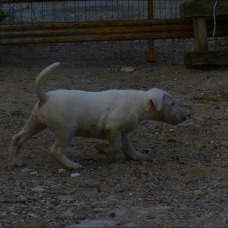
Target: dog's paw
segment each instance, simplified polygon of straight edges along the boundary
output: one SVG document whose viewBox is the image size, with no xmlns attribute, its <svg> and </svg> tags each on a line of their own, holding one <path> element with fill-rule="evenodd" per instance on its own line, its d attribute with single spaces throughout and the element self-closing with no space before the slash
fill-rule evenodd
<svg viewBox="0 0 228 228">
<path fill-rule="evenodd" d="M 141 155 L 138 159 L 138 160 L 145 161 L 153 161 L 151 157 L 149 155 L 141 154 Z"/>
<path fill-rule="evenodd" d="M 145 154 L 142 154 L 138 152 L 134 154 L 133 155 L 129 154 L 126 156 L 128 160 L 141 161 L 153 161 L 151 157 Z"/>
<path fill-rule="evenodd" d="M 99 145 L 95 145 L 96 150 L 97 149 L 96 153 L 99 154 L 109 154 L 107 151 L 108 145 L 106 144 L 97 144 Z"/>
<path fill-rule="evenodd" d="M 78 163 L 74 162 L 70 161 L 72 162 L 68 162 L 70 163 L 64 165 L 65 168 L 70 170 L 75 169 L 73 170 L 80 169 L 82 168 L 82 165 Z"/>
<path fill-rule="evenodd" d="M 17 160 L 11 160 L 10 166 L 11 165 L 13 167 L 23 167 L 27 165 L 24 163 L 19 159 Z"/>
<path fill-rule="evenodd" d="M 81 169 L 82 167 L 82 165 L 78 163 L 74 163 L 71 169 Z"/>
<path fill-rule="evenodd" d="M 153 159 L 148 155 L 144 155 L 144 158 L 141 160 L 147 161 L 151 161 L 152 163 Z"/>
</svg>

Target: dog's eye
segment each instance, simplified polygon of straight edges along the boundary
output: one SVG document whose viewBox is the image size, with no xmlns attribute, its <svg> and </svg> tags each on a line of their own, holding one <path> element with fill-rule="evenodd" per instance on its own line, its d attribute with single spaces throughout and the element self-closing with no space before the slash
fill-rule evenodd
<svg viewBox="0 0 228 228">
<path fill-rule="evenodd" d="M 171 105 L 174 106 L 175 104 L 173 101 Z"/>
</svg>

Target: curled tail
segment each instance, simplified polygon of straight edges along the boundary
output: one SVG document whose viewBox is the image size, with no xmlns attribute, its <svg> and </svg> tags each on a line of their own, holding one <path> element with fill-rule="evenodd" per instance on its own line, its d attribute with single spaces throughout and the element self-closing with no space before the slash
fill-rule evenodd
<svg viewBox="0 0 228 228">
<path fill-rule="evenodd" d="M 35 83 L 35 88 L 37 95 L 41 101 L 45 101 L 44 102 L 48 100 L 48 95 L 42 88 L 41 84 L 43 79 L 46 75 L 54 70 L 60 63 L 61 62 L 57 62 L 53 64 L 52 64 L 43 70 L 37 77 Z"/>
</svg>

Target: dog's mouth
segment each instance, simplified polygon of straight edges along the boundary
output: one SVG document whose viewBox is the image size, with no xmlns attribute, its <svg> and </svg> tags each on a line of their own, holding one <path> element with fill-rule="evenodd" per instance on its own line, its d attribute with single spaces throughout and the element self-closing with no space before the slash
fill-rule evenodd
<svg viewBox="0 0 228 228">
<path fill-rule="evenodd" d="M 163 122 L 164 122 L 171 125 L 179 125 L 177 124 L 181 123 L 186 120 L 186 117 L 185 116 L 176 118 L 172 116 L 172 117 L 161 118 L 160 120 Z"/>
<path fill-rule="evenodd" d="M 175 119 L 170 119 L 171 125 L 176 125 L 185 121 L 186 119 L 185 115 L 180 121 L 178 118 L 177 122 Z"/>
</svg>

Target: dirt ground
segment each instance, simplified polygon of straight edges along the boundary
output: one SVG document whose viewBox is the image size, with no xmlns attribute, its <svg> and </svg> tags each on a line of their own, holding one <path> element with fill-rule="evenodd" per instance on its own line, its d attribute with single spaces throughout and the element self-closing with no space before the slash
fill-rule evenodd
<svg viewBox="0 0 228 228">
<path fill-rule="evenodd" d="M 0 186 L 0 227 L 152 227 L 223 227 L 228 226 L 228 178 L 227 174 L 228 166 L 228 134 L 227 130 L 228 120 L 228 88 L 227 79 L 228 67 L 208 68 L 187 70 L 181 65 L 176 65 L 153 63 L 146 62 L 133 65 L 135 71 L 131 73 L 120 72 L 118 67 L 99 67 L 91 66 L 85 67 L 60 66 L 44 83 L 45 90 L 60 89 L 76 89 L 92 91 L 99 91 L 109 89 L 136 89 L 145 90 L 156 87 L 169 91 L 184 109 L 187 116 L 187 121 L 176 126 L 172 126 L 158 122 L 146 121 L 141 122 L 136 130 L 128 135 L 136 149 L 152 157 L 152 162 L 127 161 L 122 153 L 107 156 L 96 153 L 94 145 L 100 140 L 76 137 L 67 148 L 67 157 L 83 165 L 82 169 L 74 171 L 65 169 L 53 159 L 49 152 L 54 139 L 51 131 L 45 130 L 27 142 L 21 150 L 21 159 L 26 163 L 26 167 L 11 167 L 9 161 L 9 147 L 12 136 L 20 131 L 28 117 L 37 99 L 34 89 L 34 82 L 37 74 L 51 62 L 44 62 L 33 67 L 26 67 L 22 65 L 13 65 L 1 63 L 0 86 L 0 171 L 1 175 Z M 79 177 L 71 177 L 71 173 L 80 173 Z"/>
</svg>

